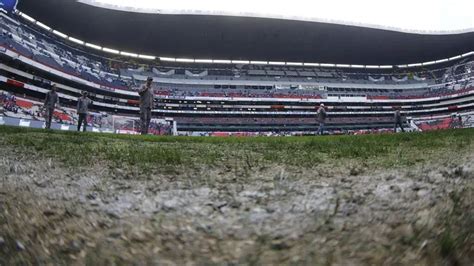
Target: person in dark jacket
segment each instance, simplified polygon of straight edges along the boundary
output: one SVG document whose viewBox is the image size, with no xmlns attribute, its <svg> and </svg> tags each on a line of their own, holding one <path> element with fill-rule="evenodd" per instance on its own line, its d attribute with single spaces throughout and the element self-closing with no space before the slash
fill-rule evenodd
<svg viewBox="0 0 474 266">
<path fill-rule="evenodd" d="M 87 119 L 89 106 L 93 103 L 88 97 L 87 98 L 88 94 L 87 92 L 83 92 L 81 97 L 79 98 L 78 99 L 77 108 L 77 112 L 79 116 L 78 120 L 78 124 L 77 131 L 80 131 L 81 126 L 83 126 L 83 131 L 86 132 L 88 124 Z"/>
<path fill-rule="evenodd" d="M 401 113 L 400 108 L 398 108 L 395 110 L 394 117 L 394 121 L 395 119 L 394 126 L 394 131 L 396 134 L 397 130 L 398 125 L 401 128 L 402 132 L 405 132 L 402 121 L 402 117 Z"/>
<path fill-rule="evenodd" d="M 325 123 L 326 123 L 327 113 L 324 104 L 321 104 L 317 112 L 318 120 L 319 124 L 318 135 L 323 135 L 324 131 Z"/>
<path fill-rule="evenodd" d="M 59 108 L 59 98 L 56 85 L 55 84 L 51 86 L 51 90 L 47 93 L 45 99 L 43 109 L 45 111 L 45 115 L 46 129 L 50 129 L 51 127 L 52 120 L 54 113 L 55 108 Z"/>
<path fill-rule="evenodd" d="M 148 134 L 149 127 L 151 119 L 152 107 L 153 109 L 154 93 L 153 88 L 151 87 L 153 80 L 150 76 L 147 80 L 146 84 L 139 90 L 140 100 L 140 118 L 141 134 L 144 135 Z"/>
<path fill-rule="evenodd" d="M 458 115 L 458 128 L 463 128 L 464 127 L 462 117 L 461 115 Z"/>
</svg>

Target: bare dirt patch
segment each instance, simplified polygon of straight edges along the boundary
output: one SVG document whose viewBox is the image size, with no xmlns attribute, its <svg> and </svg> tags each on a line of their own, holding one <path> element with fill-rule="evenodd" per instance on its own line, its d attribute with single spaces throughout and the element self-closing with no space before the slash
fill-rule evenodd
<svg viewBox="0 0 474 266">
<path fill-rule="evenodd" d="M 367 170 L 363 166 L 346 164 L 336 167 L 322 164 L 311 168 L 292 167 L 275 164 L 260 168 L 244 167 L 248 162 L 237 162 L 234 167 L 204 166 L 191 169 L 181 166 L 170 172 L 157 169 L 146 174 L 133 167 L 108 167 L 106 162 L 96 162 L 92 167 L 68 167 L 52 159 L 23 155 L 5 147 L 0 162 L 0 265 L 31 264 L 78 264 L 107 265 L 128 264 L 181 265 L 189 263 L 199 265 L 230 263 L 238 264 L 359 265 L 374 264 L 471 265 L 474 260 L 473 230 L 474 226 L 474 154 L 470 154 L 462 160 L 421 165 L 405 169 Z"/>
</svg>

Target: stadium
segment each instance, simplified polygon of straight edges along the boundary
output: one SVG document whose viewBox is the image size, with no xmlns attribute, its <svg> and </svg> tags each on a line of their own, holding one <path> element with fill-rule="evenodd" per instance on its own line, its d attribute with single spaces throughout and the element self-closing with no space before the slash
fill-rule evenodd
<svg viewBox="0 0 474 266">
<path fill-rule="evenodd" d="M 203 4 L 157 3 L 147 8 L 124 1 L 60 0 L 0 0 L 0 142 L 2 148 L 0 202 L 0 265 L 60 264 L 97 265 L 381 265 L 472 265 L 474 258 L 474 142 L 474 24 L 454 29 L 407 29 L 394 26 L 297 16 L 229 10 L 214 2 L 214 9 L 202 9 Z M 150 91 L 148 124 L 144 117 L 144 91 Z M 48 108 L 52 95 L 58 99 Z M 473 7 L 468 1 L 464 9 Z"/>
</svg>

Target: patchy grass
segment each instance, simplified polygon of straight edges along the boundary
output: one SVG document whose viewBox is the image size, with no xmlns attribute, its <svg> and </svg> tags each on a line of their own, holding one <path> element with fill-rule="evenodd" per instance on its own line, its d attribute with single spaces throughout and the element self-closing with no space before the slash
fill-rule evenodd
<svg viewBox="0 0 474 266">
<path fill-rule="evenodd" d="M 473 147 L 474 129 L 452 130 L 424 133 L 354 136 L 292 137 L 266 138 L 262 137 L 252 138 L 213 138 L 191 137 L 169 137 L 114 135 L 91 133 L 79 133 L 8 127 L 2 126 L 0 130 L 0 144 L 25 152 L 32 150 L 44 156 L 58 159 L 66 165 L 75 166 L 86 165 L 95 162 L 106 162 L 113 166 L 128 165 L 141 167 L 147 169 L 164 166 L 184 166 L 205 165 L 209 166 L 233 164 L 238 161 L 250 169 L 268 164 L 275 164 L 310 168 L 322 164 L 337 165 L 343 162 L 348 162 L 370 168 L 409 166 L 421 163 L 427 163 L 441 158 L 452 157 L 453 161 L 464 152 L 468 151 Z"/>
<path fill-rule="evenodd" d="M 440 251 L 442 256 L 446 258 L 451 257 L 453 256 L 456 248 L 456 241 L 452 235 L 450 231 L 447 231 L 443 233 L 440 240 Z"/>
<path fill-rule="evenodd" d="M 190 262 L 204 265 L 230 261 L 234 264 L 290 265 L 363 264 L 378 265 L 386 263 L 398 265 L 471 265 L 474 221 L 473 208 L 474 201 L 472 158 L 474 130 L 457 130 L 389 135 L 262 138 L 208 138 L 136 136 L 67 132 L 5 127 L 0 127 L 0 172 L 4 171 L 0 187 L 0 235 L 5 243 L 0 248 L 0 265 L 33 264 L 55 264 L 127 265 L 139 262 L 152 265 L 158 258 L 176 261 L 180 265 Z M 15 241 L 21 241 L 25 249 L 19 250 Z"/>
</svg>

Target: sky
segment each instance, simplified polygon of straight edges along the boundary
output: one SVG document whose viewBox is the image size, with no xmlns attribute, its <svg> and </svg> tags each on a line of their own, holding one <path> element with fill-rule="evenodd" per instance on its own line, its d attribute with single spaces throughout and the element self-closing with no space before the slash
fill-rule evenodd
<svg viewBox="0 0 474 266">
<path fill-rule="evenodd" d="M 281 0 L 166 0 L 78 0 L 84 2 L 98 2 L 125 7 L 135 7 L 153 12 L 160 9 L 162 13 L 194 13 L 194 11 L 201 11 L 208 13 L 240 14 L 245 13 L 255 16 L 271 17 L 298 18 L 305 20 L 328 21 L 346 22 L 350 24 L 359 24 L 388 27 L 408 31 L 454 31 L 467 30 L 474 31 L 474 0 L 399 0 L 393 1 L 379 0 Z"/>
</svg>

